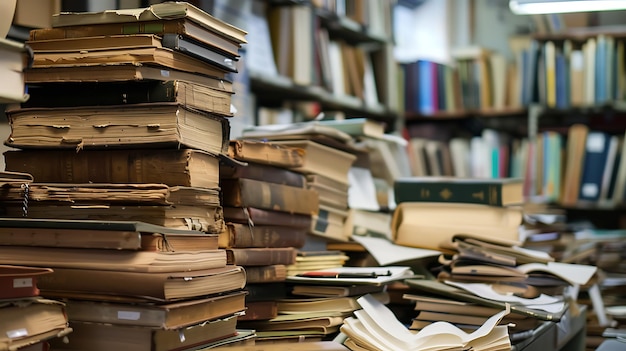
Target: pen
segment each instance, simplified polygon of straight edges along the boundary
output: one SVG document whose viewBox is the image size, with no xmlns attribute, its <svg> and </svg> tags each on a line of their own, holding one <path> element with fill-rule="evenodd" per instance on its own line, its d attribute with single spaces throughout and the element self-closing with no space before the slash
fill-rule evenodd
<svg viewBox="0 0 626 351">
<path fill-rule="evenodd" d="M 320 271 L 313 271 L 311 272 L 307 272 L 300 274 L 295 275 L 299 277 L 316 278 L 374 278 L 374 279 L 380 276 L 390 276 L 392 272 L 388 271 L 386 273 L 382 274 L 375 272 L 358 273 L 356 272 L 351 273 L 349 272 L 342 273 L 338 272 Z"/>
</svg>

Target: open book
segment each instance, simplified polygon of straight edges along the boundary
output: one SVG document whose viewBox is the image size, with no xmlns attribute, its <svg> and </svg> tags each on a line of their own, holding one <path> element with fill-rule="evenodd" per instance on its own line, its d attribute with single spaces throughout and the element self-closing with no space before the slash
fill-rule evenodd
<svg viewBox="0 0 626 351">
<path fill-rule="evenodd" d="M 389 351 L 402 350 L 439 350 L 443 349 L 458 350 L 470 349 L 475 350 L 510 350 L 511 346 L 506 326 L 497 326 L 501 319 L 511 311 L 507 308 L 491 316 L 480 328 L 471 333 L 467 333 L 447 322 L 434 322 L 415 334 L 409 331 L 395 316 L 388 308 L 368 294 L 358 299 L 358 301 L 362 309 L 354 312 L 356 318 L 350 317 L 345 319 L 341 329 L 353 342 L 365 349 Z"/>
</svg>

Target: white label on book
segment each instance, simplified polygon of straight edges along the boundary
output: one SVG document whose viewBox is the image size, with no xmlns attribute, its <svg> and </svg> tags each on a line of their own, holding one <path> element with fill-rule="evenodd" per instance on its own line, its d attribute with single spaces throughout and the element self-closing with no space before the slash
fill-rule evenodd
<svg viewBox="0 0 626 351">
<path fill-rule="evenodd" d="M 17 278 L 13 279 L 13 288 L 21 288 L 32 287 L 33 285 L 33 279 L 31 278 Z"/>
<path fill-rule="evenodd" d="M 570 63 L 572 70 L 582 71 L 584 67 L 584 56 L 581 50 L 575 50 L 571 52 L 570 57 Z"/>
<path fill-rule="evenodd" d="M 581 192 L 584 197 L 595 197 L 598 193 L 599 190 L 597 185 L 592 183 L 585 183 L 581 188 Z"/>
<path fill-rule="evenodd" d="M 9 339 L 21 338 L 22 337 L 28 336 L 28 332 L 26 328 L 19 328 L 21 329 L 10 330 L 6 332 L 7 335 Z"/>
<path fill-rule="evenodd" d="M 139 320 L 141 316 L 141 313 L 136 311 L 118 311 L 117 316 L 118 320 Z"/>
<path fill-rule="evenodd" d="M 162 77 L 166 77 L 166 78 L 170 76 L 170 71 L 168 70 L 161 70 L 161 75 Z"/>
<path fill-rule="evenodd" d="M 592 152 L 602 152 L 604 148 L 605 142 L 605 135 L 601 133 L 590 133 L 588 135 L 586 147 L 587 151 Z"/>
</svg>

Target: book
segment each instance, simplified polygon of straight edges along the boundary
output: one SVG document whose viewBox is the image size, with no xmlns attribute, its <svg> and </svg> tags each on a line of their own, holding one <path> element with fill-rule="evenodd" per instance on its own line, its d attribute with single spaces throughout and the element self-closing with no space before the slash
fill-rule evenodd
<svg viewBox="0 0 626 351">
<path fill-rule="evenodd" d="M 232 82 L 228 80 L 205 75 L 195 72 L 188 72 L 164 67 L 152 66 L 134 62 L 120 63 L 105 63 L 98 65 L 66 66 L 60 66 L 34 67 L 24 72 L 25 82 L 30 83 L 79 83 L 88 82 L 93 83 L 139 81 L 143 81 L 154 80 L 163 82 L 168 81 L 185 81 L 190 82 L 214 89 L 221 89 L 227 92 L 233 92 Z"/>
<path fill-rule="evenodd" d="M 7 116 L 11 125 L 11 132 L 6 142 L 7 146 L 19 148 L 47 148 L 90 149 L 141 146 L 141 147 L 172 146 L 178 147 L 183 145 L 217 155 L 227 152 L 230 129 L 229 122 L 225 118 L 185 108 L 177 104 L 159 103 L 118 106 L 98 106 L 67 108 L 28 108 L 7 110 Z M 78 115 L 82 117 L 69 117 Z"/>
<path fill-rule="evenodd" d="M 6 170 L 4 171 L 0 171 L 0 185 L 4 186 L 12 184 L 28 184 L 33 182 L 33 177 L 30 173 L 24 172 L 18 172 Z"/>
<path fill-rule="evenodd" d="M 13 350 L 42 341 L 65 335 L 72 331 L 68 324 L 68 320 L 65 313 L 65 304 L 59 301 L 40 298 L 31 299 L 5 300 L 0 305 L 0 312 L 3 317 L 0 323 L 0 345 L 6 350 Z"/>
<path fill-rule="evenodd" d="M 319 206 L 319 200 L 318 195 L 315 191 L 291 186 L 250 179 L 241 178 L 237 179 L 223 179 L 221 183 L 224 206 L 239 207 L 253 207 L 262 209 L 279 211 L 309 215 L 317 214 Z"/>
<path fill-rule="evenodd" d="M 202 85 L 197 83 L 178 80 L 157 81 L 153 80 L 139 80 L 135 81 L 109 82 L 82 82 L 78 83 L 70 82 L 28 83 L 30 98 L 22 107 L 75 107 L 93 105 L 120 105 L 148 103 L 176 103 L 195 109 L 228 117 L 233 117 L 230 107 L 232 91 Z"/>
<path fill-rule="evenodd" d="M 39 295 L 39 290 L 37 286 L 37 281 L 39 276 L 52 273 L 52 269 L 48 268 L 44 268 L 13 265 L 0 265 L 0 299 L 13 299 L 35 297 Z"/>
<path fill-rule="evenodd" d="M 246 283 L 248 284 L 257 283 L 261 283 L 280 282 L 285 281 L 287 274 L 286 266 L 283 264 L 268 264 L 270 265 L 250 266 L 245 267 L 247 276 Z"/>
<path fill-rule="evenodd" d="M 245 310 L 245 294 L 242 290 L 203 298 L 159 304 L 136 304 L 79 300 L 68 300 L 66 304 L 67 315 L 70 321 L 77 322 L 103 323 L 117 325 L 128 325 L 140 327 L 149 327 L 170 330 L 178 329 L 218 318 L 231 316 Z"/>
<path fill-rule="evenodd" d="M 406 279 L 413 276 L 413 271 L 407 266 L 386 266 L 382 267 L 337 267 L 312 271 L 299 275 L 287 276 L 287 282 L 297 284 L 304 284 L 339 285 L 375 285 L 380 286 L 399 280 Z M 346 274 L 350 275 L 355 274 L 355 277 L 341 277 L 336 275 L 339 274 Z"/>
<path fill-rule="evenodd" d="M 277 301 L 246 301 L 246 313 L 242 316 L 238 317 L 238 321 L 266 320 L 278 317 L 277 305 Z"/>
<path fill-rule="evenodd" d="M 26 101 L 29 97 L 25 89 L 25 83 L 23 71 L 28 65 L 31 58 L 27 47 L 22 43 L 1 37 L 0 42 L 0 52 L 3 58 L 0 64 L 0 78 L 4 82 L 0 88 L 0 103 L 20 103 Z"/>
<path fill-rule="evenodd" d="M 442 246 L 451 242 L 453 236 L 460 233 L 470 234 L 478 238 L 498 238 L 519 243 L 518 229 L 522 222 L 522 209 L 518 207 L 497 207 L 485 205 L 457 203 L 406 202 L 398 204 L 392 219 L 392 236 L 395 244 L 428 249 L 440 250 Z M 455 218 L 454 223 L 451 223 L 450 218 Z"/>
<path fill-rule="evenodd" d="M 364 294 L 383 292 L 384 286 L 355 285 L 343 286 L 321 285 L 295 285 L 291 291 L 291 294 L 300 296 L 319 297 L 333 297 L 356 296 L 366 295 Z"/>
<path fill-rule="evenodd" d="M 358 297 L 350 296 L 346 296 L 344 297 L 305 298 L 293 298 L 278 300 L 278 310 L 280 314 L 322 313 L 331 313 L 335 312 L 344 313 L 349 313 L 361 308 L 357 302 Z M 383 292 L 384 293 L 371 294 L 377 299 L 384 303 L 389 303 L 387 294 Z"/>
<path fill-rule="evenodd" d="M 39 289 L 48 296 L 61 297 L 65 294 L 72 296 L 78 293 L 98 294 L 101 301 L 131 299 L 135 301 L 171 301 L 220 293 L 242 289 L 245 285 L 245 272 L 243 268 L 238 266 L 229 265 L 219 268 L 182 272 L 164 273 L 120 271 L 78 268 L 55 268 L 54 273 L 39 279 Z"/>
<path fill-rule="evenodd" d="M 309 313 L 287 314 L 280 314 L 275 318 L 265 321 L 249 321 L 241 324 L 245 328 L 255 329 L 259 332 L 274 331 L 289 331 L 298 333 L 308 331 L 326 335 L 337 331 L 343 320 L 349 314 L 337 312 L 324 312 L 320 313 L 314 312 Z"/>
<path fill-rule="evenodd" d="M 229 55 L 217 51 L 198 41 L 178 34 L 170 33 L 163 34 L 162 45 L 173 50 L 181 52 L 209 63 L 233 73 L 237 73 L 236 63 L 237 59 Z"/>
<path fill-rule="evenodd" d="M 193 349 L 212 342 L 237 335 L 236 325 L 238 317 L 232 316 L 174 330 L 159 329 L 144 327 L 95 323 L 72 322 L 72 336 L 67 343 L 55 340 L 50 344 L 54 350 L 88 350 L 101 351 L 115 349 L 117 350 L 158 351 Z"/>
<path fill-rule="evenodd" d="M 91 248 L 121 250 L 170 251 L 218 250 L 218 236 L 214 234 L 207 234 L 199 231 L 187 230 L 178 230 L 140 222 L 116 221 L 73 220 L 18 218 L 0 218 L 0 245 L 52 247 L 77 248 Z"/>
<path fill-rule="evenodd" d="M 351 119 L 339 120 L 323 120 L 316 122 L 321 125 L 334 128 L 354 137 L 367 136 L 376 138 L 377 137 L 381 137 L 385 132 L 385 125 L 381 122 L 365 118 L 349 118 Z"/>
<path fill-rule="evenodd" d="M 234 58 L 239 57 L 238 53 L 240 45 L 236 42 L 222 36 L 215 32 L 206 30 L 201 26 L 195 22 L 184 18 L 179 19 L 146 21 L 131 23 L 96 23 L 88 25 L 82 25 L 58 27 L 54 28 L 40 28 L 29 31 L 29 41 L 39 41 L 56 39 L 103 36 L 139 34 L 153 34 L 161 36 L 167 33 L 178 34 L 183 35 L 196 40 L 212 47 L 215 49 L 230 55 Z"/>
<path fill-rule="evenodd" d="M 610 136 L 604 132 L 590 131 L 587 135 L 585 146 L 585 153 L 578 200 L 584 201 L 590 203 L 595 203 L 599 199 L 604 171 L 608 155 L 608 151 L 610 143 Z"/>
<path fill-rule="evenodd" d="M 564 174 L 568 174 L 563 180 L 563 188 L 560 201 L 562 205 L 569 206 L 575 205 L 578 201 L 581 181 L 583 170 L 587 136 L 589 132 L 589 128 L 585 125 L 580 124 L 576 124 L 569 127 L 568 131 Z"/>
<path fill-rule="evenodd" d="M 219 188 L 219 159 L 209 153 L 192 149 L 125 149 L 116 150 L 82 150 L 78 153 L 73 150 L 9 150 L 4 153 L 6 169 L 29 173 L 40 183 L 160 183 L 170 186 L 178 186 L 212 188 Z M 49 160 L 47 167 L 40 167 L 41 158 Z"/>
<path fill-rule="evenodd" d="M 302 227 L 298 228 L 284 226 L 279 222 L 273 225 L 263 225 L 261 224 L 253 225 L 237 223 L 226 223 L 227 230 L 219 234 L 219 246 L 223 248 L 238 248 L 255 247 L 259 248 L 268 247 L 290 247 L 301 248 L 306 242 L 307 228 Z"/>
<path fill-rule="evenodd" d="M 55 268 L 97 269 L 133 272 L 174 272 L 199 270 L 224 267 L 226 263 L 226 253 L 222 250 L 186 251 L 141 251 L 119 250 L 91 249 L 20 246 L 0 246 L 1 257 L 0 263 Z"/>
<path fill-rule="evenodd" d="M 317 174 L 325 176 L 331 179 L 344 184 L 348 184 L 348 171 L 357 157 L 349 153 L 320 144 L 313 141 L 305 140 L 295 141 L 274 141 L 275 144 L 296 147 L 303 149 L 305 153 L 304 164 L 300 167 L 293 168 L 293 170 L 306 174 Z"/>
<path fill-rule="evenodd" d="M 231 140 L 229 144 L 229 149 L 228 154 L 230 157 L 241 161 L 262 163 L 279 167 L 292 168 L 301 166 L 304 161 L 304 151 L 298 148 L 281 146 L 270 142 L 242 139 L 244 140 Z"/>
<path fill-rule="evenodd" d="M 397 179 L 394 183 L 394 192 L 396 203 L 409 202 L 439 202 L 470 203 L 494 206 L 505 206 L 523 203 L 523 183 L 522 179 L 506 178 L 488 179 L 448 177 L 413 177 Z"/>
<path fill-rule="evenodd" d="M 286 298 L 287 296 L 288 289 L 284 281 L 282 282 L 256 283 L 251 283 L 247 284 L 243 290 L 247 292 L 246 303 L 254 301 L 274 301 L 281 298 Z"/>
<path fill-rule="evenodd" d="M 281 184 L 299 188 L 305 188 L 306 184 L 306 179 L 304 175 L 291 171 L 287 169 L 259 163 L 248 162 L 245 164 L 234 163 L 228 164 L 222 164 L 220 167 L 220 180 L 243 178 L 266 182 L 270 183 Z"/>
<path fill-rule="evenodd" d="M 59 27 L 90 24 L 115 23 L 134 23 L 146 21 L 163 20 L 188 19 L 200 25 L 207 30 L 220 34 L 220 35 L 240 44 L 246 43 L 245 36 L 247 33 L 243 30 L 225 22 L 203 11 L 197 7 L 189 3 L 183 2 L 168 2 L 151 5 L 150 7 L 125 10 L 108 10 L 100 12 L 64 12 L 54 15 L 52 19 L 52 27 Z"/>
<path fill-rule="evenodd" d="M 102 64 L 144 64 L 158 66 L 166 69 L 177 70 L 193 73 L 197 73 L 219 79 L 225 79 L 227 71 L 193 57 L 177 51 L 162 47 L 154 46 L 142 46 L 138 47 L 123 47 L 119 48 L 115 47 L 98 49 L 89 51 L 77 50 L 36 51 L 34 55 L 33 62 L 33 68 L 62 67 L 89 66 L 98 66 Z"/>
<path fill-rule="evenodd" d="M 294 228 L 310 228 L 312 220 L 310 215 L 282 212 L 283 211 L 268 210 L 251 207 L 235 207 L 225 206 L 223 209 L 224 217 L 227 221 L 235 223 L 250 225 L 277 225 Z"/>
<path fill-rule="evenodd" d="M 314 341 L 312 342 L 307 342 L 297 343 L 298 350 L 305 351 L 348 351 L 349 349 L 338 342 L 330 341 Z M 230 347 L 228 351 L 288 351 L 293 349 L 294 344 L 289 342 L 282 343 L 270 343 L 266 345 L 263 344 L 251 346 L 238 346 Z"/>
<path fill-rule="evenodd" d="M 289 265 L 295 263 L 296 249 L 289 247 L 286 248 L 233 248 L 225 249 L 228 263 L 229 264 L 244 266 L 251 266 L 282 265 Z"/>
</svg>

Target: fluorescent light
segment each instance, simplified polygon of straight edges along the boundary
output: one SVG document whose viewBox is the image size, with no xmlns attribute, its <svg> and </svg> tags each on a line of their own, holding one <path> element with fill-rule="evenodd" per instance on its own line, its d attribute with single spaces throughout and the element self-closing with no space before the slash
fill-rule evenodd
<svg viewBox="0 0 626 351">
<path fill-rule="evenodd" d="M 509 5 L 512 12 L 516 14 L 528 15 L 535 14 L 564 13 L 621 10 L 626 9 L 626 0 L 561 0 L 510 0 Z"/>
</svg>

